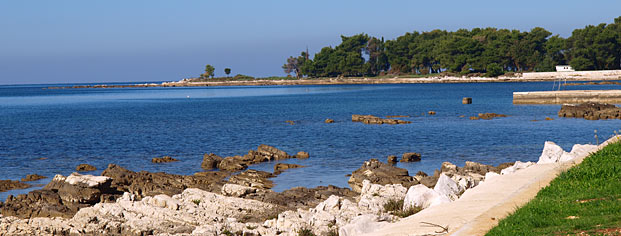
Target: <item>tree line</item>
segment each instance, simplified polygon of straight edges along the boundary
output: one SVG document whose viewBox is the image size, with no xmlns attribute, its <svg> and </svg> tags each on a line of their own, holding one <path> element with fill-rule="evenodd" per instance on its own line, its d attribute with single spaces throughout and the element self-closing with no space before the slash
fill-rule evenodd
<svg viewBox="0 0 621 236">
<path fill-rule="evenodd" d="M 334 47 L 324 47 L 311 59 L 308 51 L 301 52 L 300 56 L 288 58 L 282 68 L 288 74 L 293 73 L 298 77 L 378 76 L 386 74 L 412 74 L 423 75 L 433 73 L 447 72 L 464 74 L 475 73 L 484 73 L 488 76 L 496 76 L 511 72 L 554 71 L 556 65 L 570 65 L 577 70 L 604 70 L 621 69 L 621 16 L 609 24 L 603 23 L 596 26 L 591 25 L 573 31 L 571 37 L 565 38 L 555 35 L 543 28 L 538 27 L 525 31 L 491 28 L 462 29 L 452 32 L 444 30 L 435 30 L 427 32 L 409 32 L 392 40 L 370 36 L 364 33 L 351 36 L 341 36 L 342 43 Z"/>
</svg>

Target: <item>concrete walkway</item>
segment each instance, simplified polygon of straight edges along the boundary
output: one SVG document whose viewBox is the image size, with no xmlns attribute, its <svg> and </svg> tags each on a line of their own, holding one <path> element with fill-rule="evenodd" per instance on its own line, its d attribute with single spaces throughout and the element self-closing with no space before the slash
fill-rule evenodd
<svg viewBox="0 0 621 236">
<path fill-rule="evenodd" d="M 442 235 L 465 236 L 483 235 L 492 228 L 498 224 L 498 220 L 505 217 L 535 197 L 539 190 L 546 186 L 560 173 L 581 162 L 587 155 L 577 157 L 571 161 L 563 163 L 537 164 L 511 174 L 499 176 L 490 179 L 467 191 L 456 201 L 428 208 L 416 214 L 389 225 L 367 235 L 401 235 L 405 236 L 426 235 Z M 621 136 L 616 136 L 599 145 L 598 150 L 612 142 L 620 140 Z"/>
</svg>

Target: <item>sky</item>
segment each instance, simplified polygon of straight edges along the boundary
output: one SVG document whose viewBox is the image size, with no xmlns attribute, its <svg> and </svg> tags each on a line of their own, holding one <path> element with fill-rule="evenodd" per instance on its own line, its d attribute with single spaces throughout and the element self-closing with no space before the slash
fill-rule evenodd
<svg viewBox="0 0 621 236">
<path fill-rule="evenodd" d="M 461 28 L 490 27 L 514 29 L 526 31 L 536 27 L 543 27 L 554 34 L 569 37 L 574 28 L 613 22 L 614 18 L 621 16 L 621 0 L 576 1 L 538 0 L 504 1 L 492 0 L 452 1 L 442 0 L 428 1 L 406 0 L 373 1 L 361 0 L 304 1 L 286 0 L 170 1 L 148 0 L 117 0 L 95 1 L 73 0 L 0 0 L 0 84 L 29 84 L 107 82 L 173 81 L 200 75 L 208 63 L 216 68 L 216 76 L 224 76 L 224 67 L 232 68 L 232 74 L 243 74 L 258 77 L 286 75 L 281 68 L 288 56 L 296 56 L 307 48 L 312 56 L 325 46 L 337 46 L 340 42 L 340 35 L 351 35 L 361 33 L 393 39 L 407 32 L 440 29 L 453 31 Z"/>
</svg>

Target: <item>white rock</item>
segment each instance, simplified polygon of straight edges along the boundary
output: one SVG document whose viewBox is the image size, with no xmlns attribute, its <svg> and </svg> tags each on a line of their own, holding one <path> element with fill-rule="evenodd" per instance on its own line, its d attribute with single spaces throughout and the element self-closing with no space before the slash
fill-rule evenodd
<svg viewBox="0 0 621 236">
<path fill-rule="evenodd" d="M 458 199 L 461 194 L 466 190 L 463 188 L 452 179 L 443 173 L 442 173 L 439 178 L 434 188 L 434 191 L 449 198 L 452 202 Z"/>
<path fill-rule="evenodd" d="M 417 184 L 419 185 L 411 186 L 408 190 L 404 200 L 403 210 L 407 210 L 409 208 L 413 207 L 426 208 L 447 202 L 451 202 L 451 200 L 445 196 L 440 194 L 433 190 L 421 184 Z"/>
<path fill-rule="evenodd" d="M 562 148 L 553 142 L 549 141 L 546 141 L 541 155 L 538 160 L 537 164 L 541 164 L 554 163 L 559 161 L 560 160 L 562 155 L 566 153 Z"/>
<path fill-rule="evenodd" d="M 485 181 L 487 181 L 497 177 L 498 176 L 499 176 L 501 175 L 495 172 L 487 172 L 485 175 Z"/>
<path fill-rule="evenodd" d="M 64 179 L 65 182 L 71 184 L 71 185 L 84 184 L 88 186 L 89 187 L 95 187 L 100 185 L 108 181 L 110 178 L 106 176 L 81 175 L 81 174 L 76 173 L 72 173 L 72 174 Z M 58 176 L 57 174 L 54 178 L 54 180 L 56 180 Z"/>
<path fill-rule="evenodd" d="M 387 222 L 379 222 L 379 217 L 374 214 L 366 214 L 355 217 L 349 224 L 344 226 L 339 229 L 339 236 L 354 236 L 363 234 L 367 233 L 371 233 L 390 223 Z"/>
<path fill-rule="evenodd" d="M 597 151 L 598 146 L 594 145 L 586 144 L 575 144 L 572 148 L 570 152 L 568 153 L 565 152 L 561 157 L 559 161 L 562 162 L 570 161 L 576 158 L 581 157 L 585 157 L 591 153 Z"/>
<path fill-rule="evenodd" d="M 526 162 L 516 161 L 514 165 L 510 167 L 504 168 L 506 169 L 501 170 L 501 175 L 510 174 L 515 172 L 519 170 L 527 168 L 535 164 L 532 162 Z"/>
<path fill-rule="evenodd" d="M 227 196 L 240 197 L 244 196 L 251 193 L 255 193 L 257 189 L 251 187 L 234 184 L 224 184 L 221 191 L 223 195 Z"/>
<path fill-rule="evenodd" d="M 381 212 L 385 203 L 392 199 L 395 200 L 400 200 L 404 198 L 407 192 L 406 188 L 399 184 L 387 185 L 372 184 L 369 180 L 364 180 L 358 205 L 361 208 L 369 209 L 371 211 L 375 213 Z"/>
</svg>

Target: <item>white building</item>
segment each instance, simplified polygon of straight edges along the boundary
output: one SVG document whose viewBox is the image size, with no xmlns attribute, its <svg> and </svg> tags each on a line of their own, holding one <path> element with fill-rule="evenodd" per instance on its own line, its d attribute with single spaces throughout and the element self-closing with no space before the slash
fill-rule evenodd
<svg viewBox="0 0 621 236">
<path fill-rule="evenodd" d="M 571 72 L 575 71 L 571 66 L 567 65 L 557 65 L 556 67 L 556 71 L 559 72 Z"/>
</svg>

